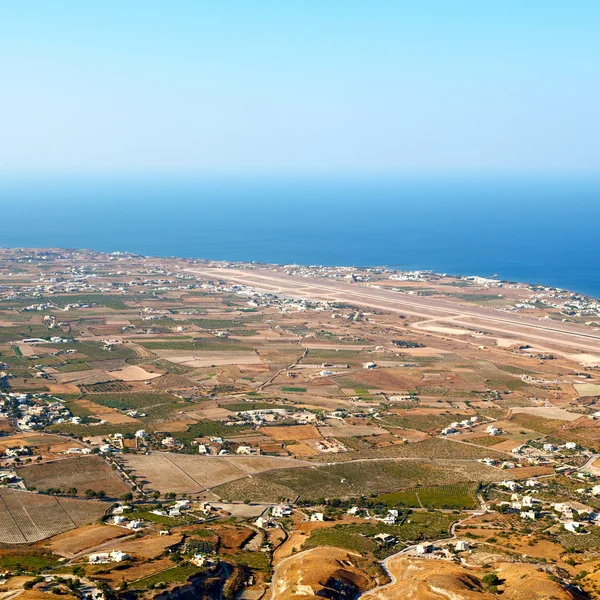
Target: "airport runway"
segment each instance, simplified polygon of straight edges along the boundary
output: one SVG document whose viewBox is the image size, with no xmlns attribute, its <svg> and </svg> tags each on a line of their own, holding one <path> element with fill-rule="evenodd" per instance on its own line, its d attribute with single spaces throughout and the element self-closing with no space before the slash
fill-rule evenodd
<svg viewBox="0 0 600 600">
<path fill-rule="evenodd" d="M 600 356 L 600 334 L 585 326 L 532 318 L 481 307 L 473 307 L 442 300 L 428 298 L 371 287 L 367 284 L 340 282 L 335 280 L 294 276 L 267 270 L 219 269 L 214 268 L 194 269 L 187 268 L 183 270 L 209 279 L 248 285 L 267 292 L 280 292 L 290 297 L 314 300 L 343 302 L 354 305 L 436 320 L 440 323 L 447 321 L 450 326 L 461 327 L 468 326 L 477 330 L 514 337 L 518 340 L 535 344 L 542 343 L 565 349 L 574 354 L 583 353 L 592 353 Z"/>
</svg>

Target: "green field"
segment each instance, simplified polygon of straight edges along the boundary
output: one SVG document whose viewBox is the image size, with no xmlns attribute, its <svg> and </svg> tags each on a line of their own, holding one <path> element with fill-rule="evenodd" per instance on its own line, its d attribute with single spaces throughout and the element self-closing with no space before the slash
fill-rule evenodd
<svg viewBox="0 0 600 600">
<path fill-rule="evenodd" d="M 188 564 L 176 566 L 156 574 L 143 578 L 132 583 L 131 586 L 134 589 L 147 589 L 161 583 L 171 584 L 184 583 L 192 576 L 197 574 L 203 571 L 203 569 L 194 565 Z"/>
<path fill-rule="evenodd" d="M 36 573 L 58 566 L 60 557 L 50 553 L 40 552 L 16 552 L 8 551 L 0 556 L 0 570 L 17 571 L 21 570 L 25 572 Z"/>
<path fill-rule="evenodd" d="M 319 529 L 314 531 L 303 547 L 308 548 L 326 544 L 345 548 L 363 553 L 372 551 L 379 559 L 396 552 L 408 543 L 412 543 L 429 540 L 443 539 L 449 535 L 450 526 L 465 515 L 454 514 L 423 512 L 413 512 L 399 524 L 390 526 L 378 522 L 359 524 L 337 525 L 330 529 Z M 371 538 L 378 533 L 385 533 L 394 537 L 398 543 L 388 547 L 381 547 Z"/>
<path fill-rule="evenodd" d="M 102 294 L 82 294 L 78 295 L 52 296 L 48 301 L 53 303 L 60 307 L 64 307 L 68 304 L 95 304 L 117 310 L 132 309 L 125 304 L 125 301 L 135 301 L 142 298 L 133 296 Z"/>
<path fill-rule="evenodd" d="M 149 350 L 168 349 L 172 350 L 193 351 L 232 351 L 249 352 L 253 351 L 253 347 L 244 346 L 233 340 L 223 341 L 224 342 L 210 341 L 193 341 L 187 342 L 166 341 L 140 342 L 139 345 Z"/>
<path fill-rule="evenodd" d="M 238 552 L 234 554 L 224 556 L 225 560 L 230 560 L 234 563 L 243 565 L 255 570 L 266 572 L 271 572 L 271 557 L 269 553 L 259 551 L 257 552 Z"/>
<path fill-rule="evenodd" d="M 307 388 L 299 387 L 282 387 L 280 391 L 287 392 L 303 393 L 307 391 Z"/>
<path fill-rule="evenodd" d="M 112 350 L 108 350 L 104 349 L 104 344 L 97 342 L 73 342 L 75 343 L 48 344 L 47 347 L 64 351 L 72 349 L 79 353 L 84 355 L 93 360 L 108 360 L 134 358 L 138 356 L 135 350 L 127 345 L 121 344 L 114 346 Z"/>
<path fill-rule="evenodd" d="M 19 341 L 28 338 L 47 338 L 52 335 L 56 335 L 55 332 L 42 325 L 33 325 L 21 324 L 23 325 L 18 325 L 3 327 L 0 328 L 0 343 L 10 342 L 11 341 Z"/>
<path fill-rule="evenodd" d="M 437 509 L 469 510 L 476 509 L 478 505 L 476 495 L 478 484 L 469 483 L 431 487 L 424 487 L 381 495 L 373 500 L 374 504 L 382 503 L 390 507 L 419 507 Z"/>
<path fill-rule="evenodd" d="M 116 433 L 134 433 L 141 428 L 139 422 L 130 422 L 128 423 L 97 425 L 90 425 L 67 423 L 53 425 L 47 428 L 47 431 L 57 433 L 79 437 L 98 436 L 104 436 Z M 148 432 L 152 431 L 152 427 L 145 425 L 144 428 Z"/>
<path fill-rule="evenodd" d="M 156 368 L 165 370 L 172 374 L 179 375 L 184 375 L 194 370 L 193 368 L 184 365 L 171 362 L 165 359 L 159 359 L 150 363 Z"/>
<path fill-rule="evenodd" d="M 181 399 L 173 395 L 167 393 L 153 392 L 133 392 L 131 393 L 96 393 L 86 395 L 86 399 L 97 404 L 120 410 L 129 410 L 153 407 L 158 405 L 175 404 L 181 402 Z"/>
<path fill-rule="evenodd" d="M 310 536 L 303 546 L 304 549 L 327 546 L 342 548 L 358 552 L 362 554 L 371 553 L 376 553 L 380 547 L 378 543 L 372 539 L 358 532 L 349 531 L 339 526 L 315 530 Z"/>
<path fill-rule="evenodd" d="M 303 500 L 319 502 L 324 499 L 368 497 L 406 490 L 413 490 L 418 487 L 449 486 L 476 481 L 488 481 L 500 478 L 499 473 L 476 462 L 456 464 L 451 461 L 433 464 L 425 460 L 396 461 L 392 460 L 371 461 L 368 465 L 362 462 L 352 462 L 324 465 L 313 468 L 299 468 L 275 470 L 255 476 L 251 479 L 225 484 L 214 489 L 217 495 L 230 501 L 247 500 L 277 502 L 279 496 L 292 497 L 298 496 Z M 438 492 L 424 492 L 423 505 L 438 505 L 442 503 L 442 495 Z M 454 498 L 449 491 L 445 501 L 450 505 L 453 501 L 460 505 L 473 506 L 472 499 L 466 495 Z"/>
<path fill-rule="evenodd" d="M 21 356 L 23 355 L 21 349 L 18 347 L 13 345 L 12 350 L 15 356 Z"/>
<path fill-rule="evenodd" d="M 90 365 L 85 362 L 71 362 L 63 365 L 59 365 L 55 367 L 58 371 L 62 373 L 83 371 L 91 369 Z"/>
<path fill-rule="evenodd" d="M 234 412 L 240 412 L 254 410 L 285 409 L 289 409 L 290 407 L 285 405 L 266 402 L 239 402 L 231 404 L 224 403 L 218 405 L 221 407 Z"/>
</svg>

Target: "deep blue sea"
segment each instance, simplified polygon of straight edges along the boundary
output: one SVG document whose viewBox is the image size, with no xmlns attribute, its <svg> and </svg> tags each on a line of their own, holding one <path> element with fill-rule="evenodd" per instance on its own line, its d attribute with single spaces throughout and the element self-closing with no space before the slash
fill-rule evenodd
<svg viewBox="0 0 600 600">
<path fill-rule="evenodd" d="M 505 279 L 547 284 L 600 296 L 600 178 L 551 177 L 309 178 L 127 178 L 56 178 L 0 178 L 0 246 L 88 248 L 105 251 L 129 251 L 142 254 L 262 262 L 337 265 L 389 265 L 404 269 L 427 269 L 458 274 L 496 275 Z"/>
</svg>

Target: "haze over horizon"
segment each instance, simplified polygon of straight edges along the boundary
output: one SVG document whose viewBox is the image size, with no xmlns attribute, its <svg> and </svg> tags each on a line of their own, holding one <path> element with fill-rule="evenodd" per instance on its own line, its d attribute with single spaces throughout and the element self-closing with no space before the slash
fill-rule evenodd
<svg viewBox="0 0 600 600">
<path fill-rule="evenodd" d="M 0 74 L 5 84 L 0 100 L 0 173 L 136 173 L 140 174 L 305 173 L 600 173 L 600 83 L 597 76 L 599 3 L 580 1 L 576 8 L 556 1 L 481 3 L 469 0 L 453 4 L 435 0 L 422 3 L 379 2 L 375 7 L 358 1 L 283 3 L 265 1 L 252 6 L 240 1 L 210 5 L 183 0 L 168 9 L 159 1 L 85 3 L 33 1 L 3 6 L 0 21 Z"/>
</svg>

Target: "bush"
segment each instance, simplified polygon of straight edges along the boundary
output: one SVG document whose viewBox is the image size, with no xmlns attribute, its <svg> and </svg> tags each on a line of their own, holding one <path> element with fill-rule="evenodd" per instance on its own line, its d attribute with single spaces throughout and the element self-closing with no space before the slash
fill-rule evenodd
<svg viewBox="0 0 600 600">
<path fill-rule="evenodd" d="M 493 586 L 495 586 L 499 583 L 499 579 L 496 573 L 487 573 L 482 579 L 482 581 L 483 585 L 489 588 Z"/>
</svg>

